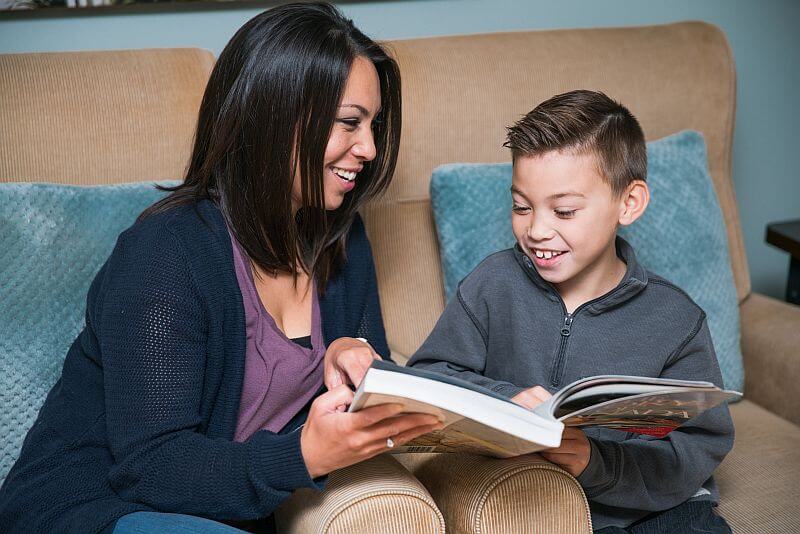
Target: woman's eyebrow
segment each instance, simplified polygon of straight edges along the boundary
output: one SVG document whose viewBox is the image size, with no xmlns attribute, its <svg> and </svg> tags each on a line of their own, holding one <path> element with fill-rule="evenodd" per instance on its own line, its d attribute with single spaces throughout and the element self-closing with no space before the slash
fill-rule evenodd
<svg viewBox="0 0 800 534">
<path fill-rule="evenodd" d="M 354 108 L 358 110 L 362 115 L 369 116 L 370 114 L 368 110 L 364 107 L 360 105 L 356 104 L 343 104 L 338 107 L 343 108 Z"/>
<path fill-rule="evenodd" d="M 368 109 L 358 104 L 343 104 L 338 107 L 343 108 L 354 108 L 358 110 L 361 115 L 369 117 L 370 113 Z M 382 109 L 383 108 L 378 108 L 374 115 L 375 116 L 379 115 Z"/>
</svg>

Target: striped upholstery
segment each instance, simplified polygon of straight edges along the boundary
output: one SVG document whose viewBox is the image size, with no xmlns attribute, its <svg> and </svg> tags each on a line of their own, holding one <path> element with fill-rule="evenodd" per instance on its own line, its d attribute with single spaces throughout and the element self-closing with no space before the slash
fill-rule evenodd
<svg viewBox="0 0 800 534">
<path fill-rule="evenodd" d="M 279 532 L 289 534 L 348 534 L 352 533 L 377 534 L 408 534 L 445 533 L 444 519 L 427 490 L 396 460 L 388 455 L 381 455 L 365 462 L 331 473 L 325 492 L 320 493 L 310 490 L 298 490 L 276 513 L 276 521 Z"/>
<path fill-rule="evenodd" d="M 531 455 L 507 459 L 496 459 L 464 454 L 427 454 L 423 455 L 404 455 L 402 460 L 428 489 L 444 515 L 450 533 L 472 533 L 511 534 L 520 532 L 574 534 L 591 532 L 591 521 L 588 503 L 577 481 L 566 472 L 537 455 Z"/>
<path fill-rule="evenodd" d="M 181 180 L 187 164 L 200 102 L 214 59 L 209 51 L 197 49 L 149 49 L 136 50 L 15 54 L 0 54 L 0 182 L 46 182 L 85 185 L 146 181 Z"/>
<path fill-rule="evenodd" d="M 800 499 L 800 427 L 746 399 L 731 406 L 731 412 L 736 430 L 736 438 L 733 449 L 725 459 L 715 475 L 722 496 L 719 511 L 728 521 L 736 534 L 787 533 L 800 533 L 800 514 L 797 507 Z"/>
</svg>

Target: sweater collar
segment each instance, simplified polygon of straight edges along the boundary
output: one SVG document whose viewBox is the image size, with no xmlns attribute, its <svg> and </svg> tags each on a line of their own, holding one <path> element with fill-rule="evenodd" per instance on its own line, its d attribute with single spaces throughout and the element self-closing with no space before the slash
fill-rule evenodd
<svg viewBox="0 0 800 534">
<path fill-rule="evenodd" d="M 585 308 L 588 313 L 596 315 L 615 307 L 631 299 L 645 288 L 648 282 L 647 270 L 637 261 L 635 253 L 631 245 L 621 237 L 617 236 L 615 242 L 617 255 L 626 263 L 626 272 L 619 284 L 611 291 L 582 305 L 578 309 Z M 518 244 L 513 249 L 515 257 L 527 275 L 538 287 L 544 291 L 548 299 L 563 304 L 563 301 L 553 285 L 543 279 L 534 266 L 532 261 L 520 248 Z"/>
</svg>

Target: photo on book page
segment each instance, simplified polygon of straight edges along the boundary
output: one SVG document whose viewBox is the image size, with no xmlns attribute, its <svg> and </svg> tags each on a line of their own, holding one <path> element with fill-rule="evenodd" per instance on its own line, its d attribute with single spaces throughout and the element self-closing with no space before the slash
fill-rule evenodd
<svg viewBox="0 0 800 534">
<path fill-rule="evenodd" d="M 560 410 L 557 414 L 565 426 L 578 427 L 600 426 L 632 433 L 650 435 L 660 438 L 665 436 L 673 430 L 702 412 L 712 408 L 735 396 L 730 392 L 719 390 L 713 391 L 676 388 L 672 391 L 663 391 L 656 394 L 643 394 L 612 400 L 568 413 Z"/>
</svg>

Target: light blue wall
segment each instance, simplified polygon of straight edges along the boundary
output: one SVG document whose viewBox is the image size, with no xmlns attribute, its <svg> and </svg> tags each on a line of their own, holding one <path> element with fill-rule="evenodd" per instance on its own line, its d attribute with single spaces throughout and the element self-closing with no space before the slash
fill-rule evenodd
<svg viewBox="0 0 800 534">
<path fill-rule="evenodd" d="M 765 226 L 768 222 L 800 217 L 800 174 L 797 169 L 797 140 L 795 134 L 800 118 L 795 97 L 800 94 L 800 4 L 797 0 L 604 0 L 566 0 L 558 2 L 543 0 L 408 0 L 398 1 L 344 3 L 342 8 L 366 34 L 382 39 L 525 29 L 639 25 L 694 19 L 713 23 L 723 28 L 732 45 L 738 73 L 738 104 L 734 151 L 734 177 L 753 286 L 758 291 L 782 298 L 788 265 L 788 255 L 764 243 Z M 9 20 L 0 20 L 0 53 L 13 52 L 188 46 L 206 47 L 218 54 L 238 27 L 261 9 L 241 9 L 170 13 L 113 15 Z"/>
</svg>

